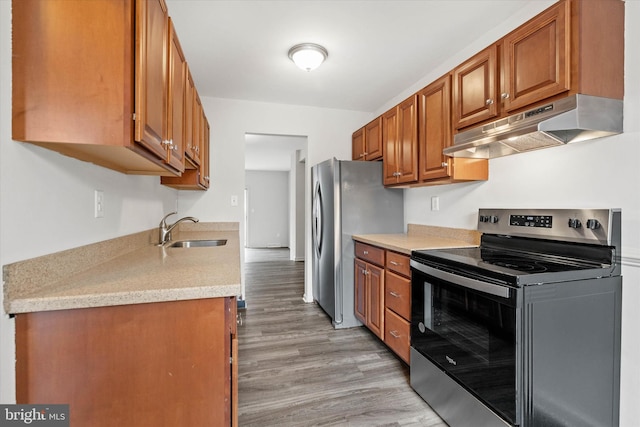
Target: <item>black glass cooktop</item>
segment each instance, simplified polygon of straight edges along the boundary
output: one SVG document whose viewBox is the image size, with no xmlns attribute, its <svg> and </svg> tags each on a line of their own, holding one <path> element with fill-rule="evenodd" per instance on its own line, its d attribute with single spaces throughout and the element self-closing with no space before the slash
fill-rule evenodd
<svg viewBox="0 0 640 427">
<path fill-rule="evenodd" d="M 412 259 L 421 263 L 459 274 L 479 278 L 493 279 L 511 285 L 535 284 L 565 281 L 594 277 L 607 276 L 611 267 L 606 256 L 593 256 L 588 249 L 572 247 L 557 249 L 558 244 L 552 243 L 550 250 L 548 243 L 543 246 L 549 252 L 540 252 L 538 247 L 532 246 L 537 251 L 527 251 L 522 248 L 500 247 L 489 244 L 473 248 L 464 248 L 433 250 L 420 250 L 412 252 Z"/>
</svg>

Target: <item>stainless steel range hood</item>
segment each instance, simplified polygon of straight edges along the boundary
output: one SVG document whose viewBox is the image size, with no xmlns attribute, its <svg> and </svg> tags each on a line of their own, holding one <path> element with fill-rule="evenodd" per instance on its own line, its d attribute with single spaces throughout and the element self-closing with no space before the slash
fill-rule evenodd
<svg viewBox="0 0 640 427">
<path fill-rule="evenodd" d="M 443 150 L 445 155 L 453 157 L 480 158 L 492 158 L 559 145 L 623 133 L 623 101 L 619 100 L 585 95 L 573 95 L 491 123 L 456 134 L 454 138 L 454 145 Z"/>
</svg>

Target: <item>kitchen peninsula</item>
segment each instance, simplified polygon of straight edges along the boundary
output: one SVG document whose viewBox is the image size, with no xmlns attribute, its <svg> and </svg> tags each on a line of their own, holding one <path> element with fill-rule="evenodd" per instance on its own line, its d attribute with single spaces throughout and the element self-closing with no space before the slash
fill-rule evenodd
<svg viewBox="0 0 640 427">
<path fill-rule="evenodd" d="M 200 425 L 236 424 L 237 380 L 236 297 L 241 293 L 239 235 L 237 223 L 179 224 L 174 233 L 174 241 L 188 239 L 226 239 L 226 244 L 214 247 L 178 248 L 157 245 L 157 229 L 122 237 L 4 266 L 5 312 L 16 316 L 16 403 L 51 403 L 69 404 L 71 425 L 107 426 Z"/>
</svg>

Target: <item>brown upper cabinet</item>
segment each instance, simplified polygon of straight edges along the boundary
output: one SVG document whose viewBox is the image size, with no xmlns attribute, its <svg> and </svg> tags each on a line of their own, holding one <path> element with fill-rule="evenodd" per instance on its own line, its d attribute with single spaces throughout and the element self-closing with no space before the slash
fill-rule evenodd
<svg viewBox="0 0 640 427">
<path fill-rule="evenodd" d="M 496 98 L 498 88 L 497 55 L 497 46 L 492 46 L 475 55 L 454 69 L 453 76 L 454 122 L 457 128 L 461 128 L 498 116 L 498 105 Z"/>
<path fill-rule="evenodd" d="M 187 64 L 171 19 L 169 19 L 169 100 L 169 124 L 168 136 L 170 143 L 167 151 L 168 156 L 166 161 L 174 168 L 182 172 L 185 167 L 184 163 L 185 149 L 184 138 L 185 134 L 186 86 L 186 78 Z"/>
<path fill-rule="evenodd" d="M 161 184 L 163 185 L 182 190 L 208 190 L 210 182 L 209 172 L 210 130 L 208 121 L 202 107 L 201 101 L 196 89 L 192 88 L 191 104 L 186 106 L 186 110 L 190 111 L 191 119 L 185 121 L 189 126 L 185 133 L 187 135 L 185 144 L 190 146 L 190 151 L 185 151 L 185 169 L 181 176 L 161 176 Z"/>
<path fill-rule="evenodd" d="M 352 160 L 378 160 L 383 157 L 382 138 L 382 117 L 378 117 L 360 129 L 353 133 L 352 138 Z"/>
<path fill-rule="evenodd" d="M 578 93 L 613 98 L 622 99 L 624 91 L 624 2 L 617 0 L 561 0 L 453 70 L 453 109 L 454 128 L 460 129 L 501 117 L 549 100 Z"/>
<path fill-rule="evenodd" d="M 419 180 L 426 180 L 448 177 L 447 162 L 451 159 L 443 155 L 443 149 L 451 145 L 452 138 L 451 125 L 451 75 L 446 75 L 421 90 L 418 94 L 418 122 L 419 130 L 418 134 L 419 146 Z"/>
<path fill-rule="evenodd" d="M 91 162 L 123 173 L 176 176 L 184 169 L 185 123 L 186 62 L 176 35 L 170 23 L 165 0 L 21 0 L 13 2 L 13 92 L 12 139 L 30 142 L 78 159 Z"/>
<path fill-rule="evenodd" d="M 383 152 L 383 185 L 405 184 L 416 182 L 418 178 L 418 134 L 417 117 L 418 99 L 417 95 L 413 95 L 390 110 L 383 114 L 382 132 Z"/>
<path fill-rule="evenodd" d="M 432 184 L 440 184 L 458 182 L 484 180 L 488 180 L 488 161 L 484 159 L 451 158 L 443 154 L 443 150 L 452 144 L 451 107 L 451 75 L 447 74 L 418 92 L 418 144 L 419 160 L 418 164 L 419 176 L 419 185 Z"/>
</svg>

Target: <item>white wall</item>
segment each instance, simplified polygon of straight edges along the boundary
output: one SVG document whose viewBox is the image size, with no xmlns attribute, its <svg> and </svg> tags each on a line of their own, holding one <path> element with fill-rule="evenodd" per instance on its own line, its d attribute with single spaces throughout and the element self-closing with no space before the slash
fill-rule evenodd
<svg viewBox="0 0 640 427">
<path fill-rule="evenodd" d="M 301 150 L 299 150 L 291 155 L 291 168 L 289 180 L 290 186 L 290 259 L 294 261 L 304 261 L 305 239 L 305 208 L 306 204 L 305 167 L 305 160 Z"/>
<path fill-rule="evenodd" d="M 247 195 L 247 229 L 248 236 L 246 236 L 247 247 L 254 248 L 279 247 L 289 247 L 289 224 L 290 220 L 289 197 L 289 171 L 246 171 L 245 175 Z"/>
</svg>

